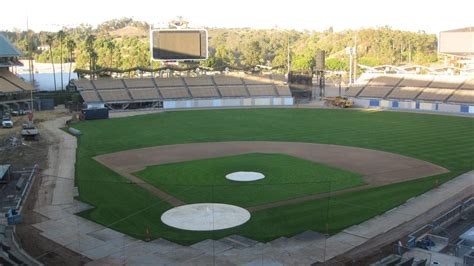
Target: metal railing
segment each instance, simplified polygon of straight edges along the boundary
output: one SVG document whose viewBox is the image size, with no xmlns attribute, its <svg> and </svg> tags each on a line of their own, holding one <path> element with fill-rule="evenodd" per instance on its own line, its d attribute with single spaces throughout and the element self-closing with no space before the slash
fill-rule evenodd
<svg viewBox="0 0 474 266">
<path fill-rule="evenodd" d="M 18 210 L 20 209 L 21 205 L 24 201 L 30 188 L 33 181 L 34 176 L 38 174 L 39 169 L 38 165 L 35 165 L 31 170 L 30 174 L 21 194 L 20 198 L 19 198 L 16 206 L 15 209 Z"/>
<path fill-rule="evenodd" d="M 448 211 L 434 219 L 432 222 L 421 227 L 408 235 L 408 239 L 406 244 L 408 248 L 414 248 L 416 245 L 416 239 L 424 234 L 428 233 L 432 231 L 436 228 L 439 227 L 447 222 L 452 220 L 455 217 L 462 215 L 464 211 L 474 206 L 474 196 L 468 199 L 457 205 Z"/>
</svg>

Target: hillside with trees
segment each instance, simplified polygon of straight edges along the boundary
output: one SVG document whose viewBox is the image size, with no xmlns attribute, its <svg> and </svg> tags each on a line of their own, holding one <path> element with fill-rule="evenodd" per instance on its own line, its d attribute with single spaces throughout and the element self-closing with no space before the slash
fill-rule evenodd
<svg viewBox="0 0 474 266">
<path fill-rule="evenodd" d="M 278 29 L 259 30 L 247 28 L 226 29 L 220 28 L 209 28 L 209 59 L 201 65 L 220 70 L 228 67 L 232 69 L 243 69 L 261 65 L 282 70 L 286 69 L 288 45 L 290 49 L 292 71 L 306 71 L 314 67 L 314 56 L 317 50 L 325 50 L 327 54 L 326 66 L 332 70 L 347 70 L 348 58 L 344 49 L 357 41 L 358 63 L 371 66 L 385 64 L 429 64 L 437 61 L 437 35 L 421 32 L 411 32 L 396 30 L 386 27 L 364 29 L 335 32 L 331 28 L 323 32 L 311 31 L 289 31 Z M 135 67 L 150 67 L 150 56 L 148 34 L 149 24 L 128 18 L 124 18 L 104 22 L 95 28 L 85 24 L 72 28 L 65 28 L 58 32 L 42 32 L 24 31 L 0 32 L 5 35 L 23 52 L 25 57 L 31 56 L 39 62 L 49 63 L 76 62 L 76 68 L 83 69 L 113 68 L 124 69 Z M 158 67 L 159 63 L 155 61 L 153 67 Z"/>
</svg>

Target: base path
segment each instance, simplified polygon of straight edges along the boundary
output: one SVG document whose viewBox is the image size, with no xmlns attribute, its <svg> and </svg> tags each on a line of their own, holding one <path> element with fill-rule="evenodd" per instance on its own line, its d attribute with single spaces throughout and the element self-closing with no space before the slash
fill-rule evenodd
<svg viewBox="0 0 474 266">
<path fill-rule="evenodd" d="M 361 148 L 323 144 L 288 142 L 249 141 L 241 141 L 237 142 L 220 142 L 168 145 L 117 152 L 93 157 L 98 161 L 118 173 L 128 178 L 133 182 L 150 191 L 164 200 L 175 206 L 183 205 L 185 203 L 154 186 L 144 182 L 132 173 L 142 170 L 149 166 L 187 161 L 213 158 L 250 153 L 271 153 L 284 154 L 362 174 L 367 185 L 358 187 L 353 189 L 363 189 L 395 183 L 450 172 L 446 169 L 428 162 L 392 153 Z M 285 201 L 281 203 L 265 206 L 269 208 L 284 205 Z M 302 197 L 302 201 L 314 199 L 311 197 Z M 289 204 L 295 203 L 293 199 Z"/>
</svg>

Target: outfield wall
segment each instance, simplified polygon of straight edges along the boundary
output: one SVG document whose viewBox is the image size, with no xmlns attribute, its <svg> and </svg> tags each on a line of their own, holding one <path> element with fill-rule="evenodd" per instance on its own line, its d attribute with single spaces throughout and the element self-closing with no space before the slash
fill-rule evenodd
<svg viewBox="0 0 474 266">
<path fill-rule="evenodd" d="M 469 114 L 474 115 L 474 105 L 462 104 L 444 103 L 424 102 L 420 101 L 400 100 L 387 100 L 381 99 L 359 98 L 351 98 L 354 102 L 354 107 L 367 108 L 381 108 L 397 110 L 423 111 L 434 112 L 456 113 L 461 114 Z"/>
<path fill-rule="evenodd" d="M 210 108 L 233 107 L 242 107 L 265 106 L 290 106 L 294 103 L 292 97 L 255 97 L 251 98 L 230 98 L 208 99 L 199 99 L 177 100 L 163 100 L 163 109 L 175 109 L 198 108 Z"/>
</svg>

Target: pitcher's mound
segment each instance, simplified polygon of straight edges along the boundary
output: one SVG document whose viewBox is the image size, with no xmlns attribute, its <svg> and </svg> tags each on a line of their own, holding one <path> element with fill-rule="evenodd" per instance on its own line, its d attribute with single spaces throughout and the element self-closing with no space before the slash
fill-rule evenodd
<svg viewBox="0 0 474 266">
<path fill-rule="evenodd" d="M 233 181 L 237 181 L 246 182 L 259 180 L 264 178 L 266 177 L 262 174 L 257 172 L 251 172 L 239 171 L 241 172 L 236 172 L 226 175 L 226 178 Z"/>
<path fill-rule="evenodd" d="M 250 214 L 247 210 L 237 206 L 224 204 L 212 203 L 201 203 L 197 204 L 192 204 L 176 207 L 165 212 L 161 217 L 162 222 L 169 226 L 180 229 L 195 231 L 210 231 L 230 228 L 241 225 L 250 219 Z"/>
</svg>

